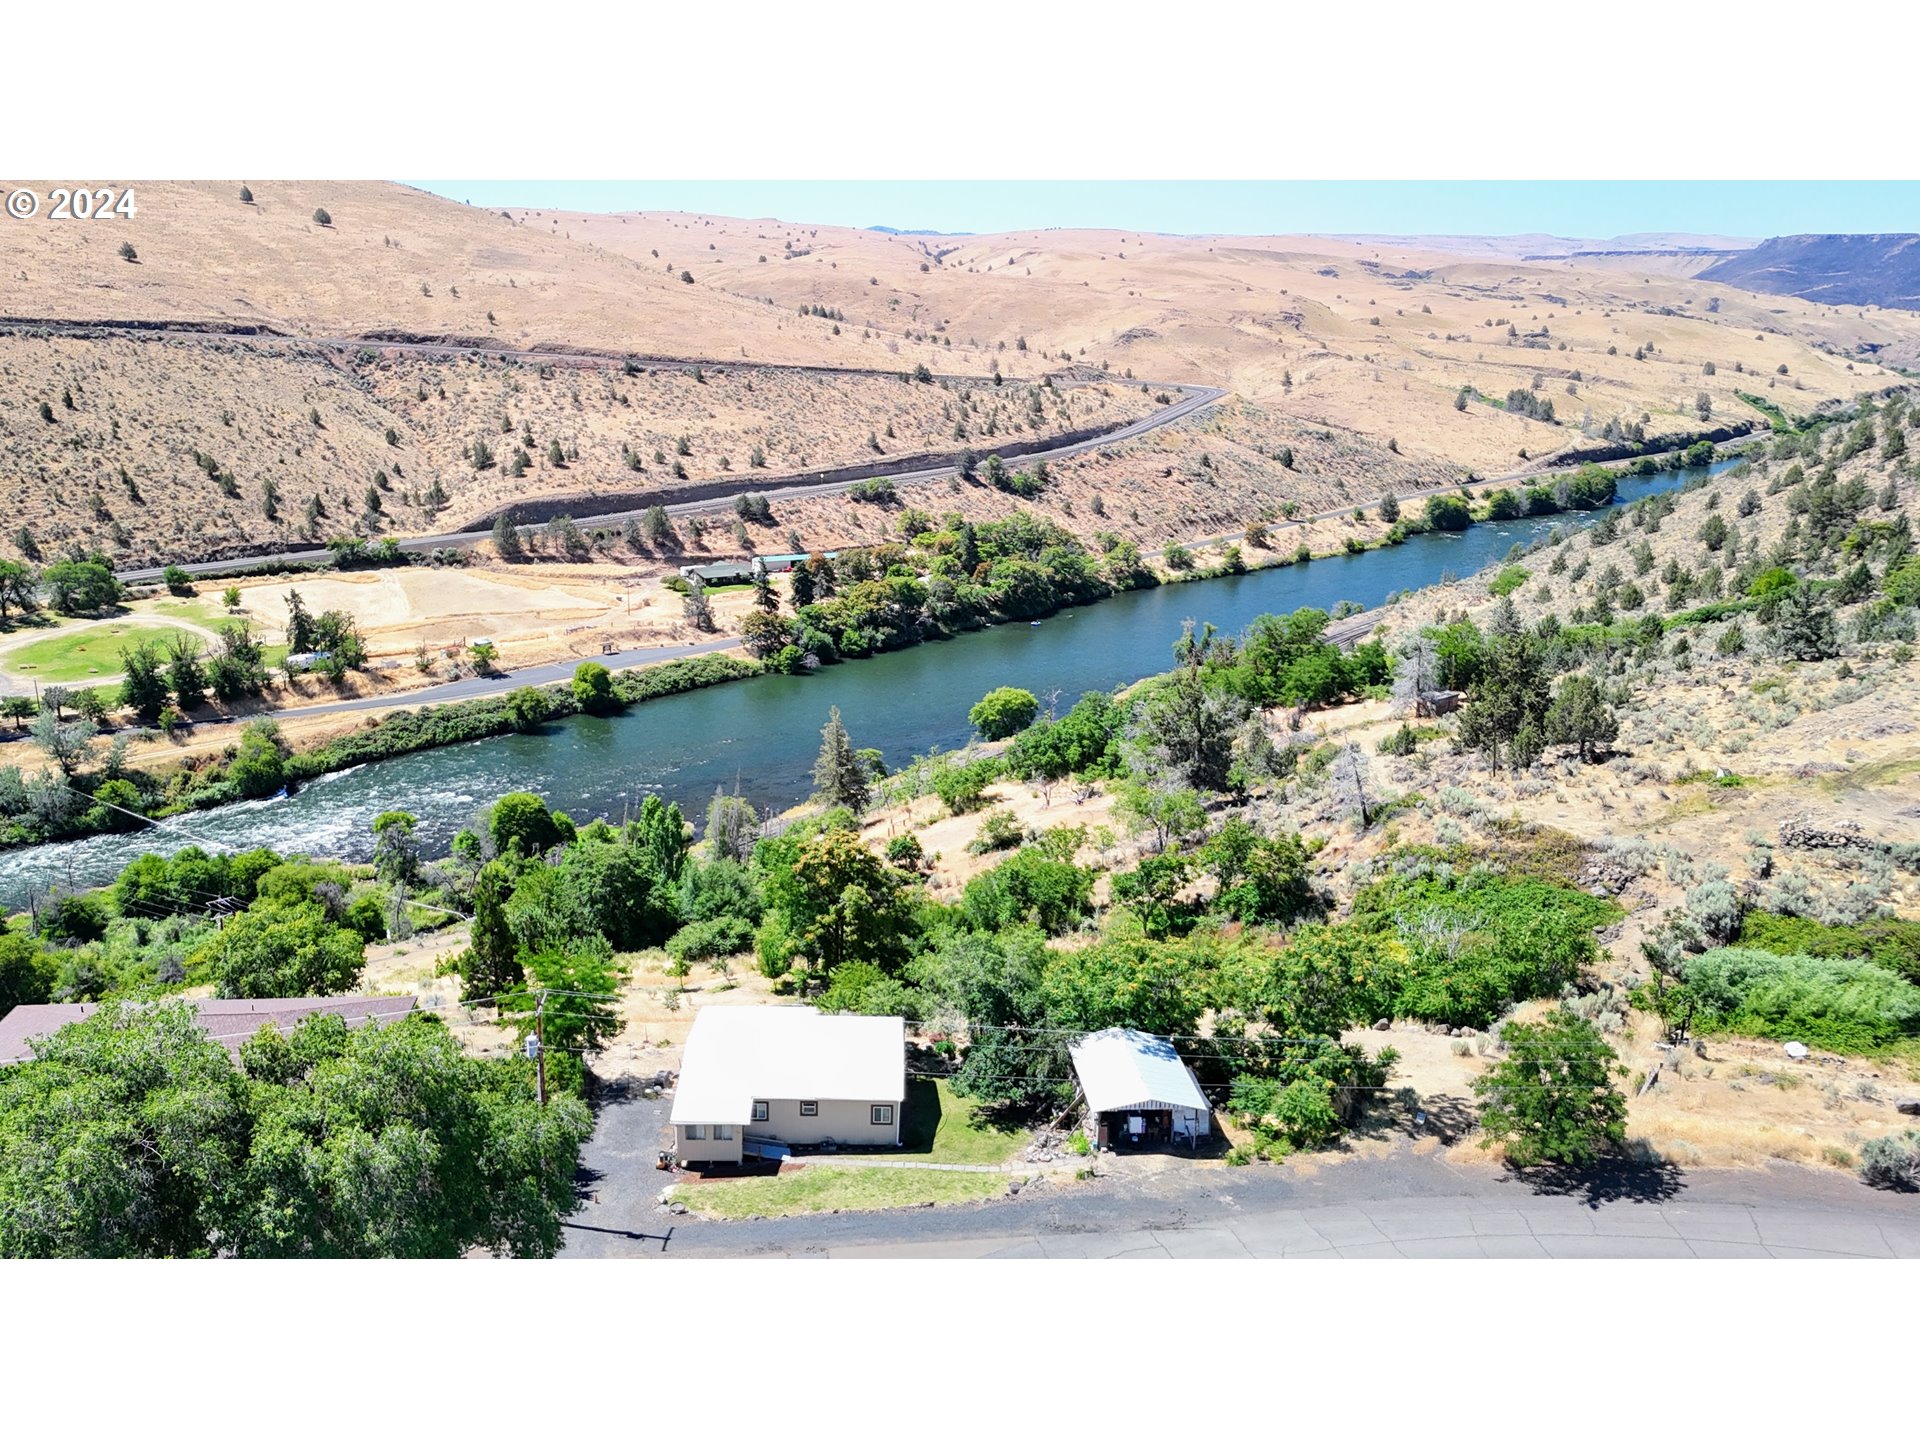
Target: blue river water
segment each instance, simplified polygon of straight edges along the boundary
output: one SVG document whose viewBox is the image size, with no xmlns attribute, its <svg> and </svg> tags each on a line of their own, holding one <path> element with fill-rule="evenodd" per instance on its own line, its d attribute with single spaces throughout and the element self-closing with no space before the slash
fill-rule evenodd
<svg viewBox="0 0 1920 1440">
<path fill-rule="evenodd" d="M 1420 534 L 1397 546 L 1217 579 L 1136 591 L 1050 617 L 1037 626 L 1004 625 L 799 676 L 771 676 L 653 701 L 613 718 L 580 717 L 536 731 L 423 752 L 323 777 L 285 799 L 238 804 L 177 819 L 143 831 L 0 853 L 0 905 L 12 907 L 51 884 L 102 885 L 139 854 L 201 842 L 216 848 L 257 846 L 351 859 L 371 856 L 370 822 L 384 810 L 407 809 L 421 818 L 420 837 L 429 853 L 440 853 L 477 810 L 507 790 L 533 790 L 581 823 L 602 815 L 616 820 L 650 792 L 678 801 L 695 822 L 717 788 L 736 791 L 764 809 L 782 809 L 805 798 L 828 707 L 837 705 L 857 746 L 880 748 L 890 765 L 968 742 L 967 710 L 986 691 L 1002 684 L 1058 694 L 1063 708 L 1085 691 L 1113 688 L 1169 668 L 1172 644 L 1189 617 L 1235 634 L 1260 614 L 1351 601 L 1370 609 L 1399 592 L 1470 574 L 1552 529 L 1592 523 L 1591 513 L 1475 525 L 1465 532 Z M 1736 464 L 1728 459 L 1704 471 L 1681 471 L 1622 481 L 1617 504 L 1634 500 Z"/>
</svg>

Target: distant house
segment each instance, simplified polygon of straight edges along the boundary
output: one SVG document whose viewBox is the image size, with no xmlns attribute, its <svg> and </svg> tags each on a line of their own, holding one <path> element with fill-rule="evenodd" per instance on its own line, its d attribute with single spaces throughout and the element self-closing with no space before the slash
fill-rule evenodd
<svg viewBox="0 0 1920 1440">
<path fill-rule="evenodd" d="M 737 1163 L 747 1154 L 780 1153 L 781 1147 L 831 1142 L 849 1146 L 898 1146 L 905 1092 L 905 1023 L 899 1018 L 823 1014 L 809 1007 L 708 1006 L 698 1011 L 684 1052 L 670 1116 L 677 1159 L 682 1163 Z"/>
<path fill-rule="evenodd" d="M 253 999 L 195 999 L 187 1002 L 194 1007 L 200 1029 L 234 1053 L 263 1026 L 272 1026 L 284 1032 L 311 1015 L 326 1014 L 342 1016 L 349 1028 L 393 1020 L 416 1009 L 413 996 L 391 997 L 308 997 Z M 19 1005 L 0 1018 L 0 1066 L 33 1059 L 32 1042 L 50 1035 L 67 1025 L 89 1017 L 102 1007 L 96 1003 Z"/>
<path fill-rule="evenodd" d="M 757 569 L 773 574 L 790 572 L 798 563 L 811 558 L 807 553 L 757 555 L 745 560 L 682 565 L 678 572 L 683 579 L 698 577 L 706 585 L 751 582 Z M 818 552 L 830 559 L 837 555 L 837 550 Z"/>
<path fill-rule="evenodd" d="M 704 585 L 744 583 L 751 581 L 753 576 L 753 565 L 747 561 L 734 562 L 719 562 L 697 565 L 684 565 L 678 568 L 680 576 L 685 579 L 699 578 Z"/>
<path fill-rule="evenodd" d="M 1211 1109 L 1194 1075 L 1169 1040 L 1129 1029 L 1112 1028 L 1085 1036 L 1070 1046 L 1070 1057 L 1088 1114 L 1088 1127 L 1096 1144 L 1113 1148 L 1152 1144 L 1193 1143 L 1211 1131 Z"/>
<path fill-rule="evenodd" d="M 770 573 L 784 573 L 790 571 L 799 563 L 812 558 L 807 554 L 803 553 L 761 555 L 754 558 Z M 839 552 L 835 551 L 819 552 L 827 559 L 835 558 Z"/>
</svg>

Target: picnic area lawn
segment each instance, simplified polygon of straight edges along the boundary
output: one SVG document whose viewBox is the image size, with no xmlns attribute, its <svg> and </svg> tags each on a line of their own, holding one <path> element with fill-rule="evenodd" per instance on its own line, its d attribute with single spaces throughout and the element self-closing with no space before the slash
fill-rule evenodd
<svg viewBox="0 0 1920 1440">
<path fill-rule="evenodd" d="M 126 621 L 110 621 L 66 627 L 35 642 L 13 649 L 0 658 L 0 666 L 17 675 L 38 680 L 44 684 L 64 684 L 122 673 L 122 650 L 142 639 L 161 644 L 176 627 L 137 624 Z"/>
</svg>

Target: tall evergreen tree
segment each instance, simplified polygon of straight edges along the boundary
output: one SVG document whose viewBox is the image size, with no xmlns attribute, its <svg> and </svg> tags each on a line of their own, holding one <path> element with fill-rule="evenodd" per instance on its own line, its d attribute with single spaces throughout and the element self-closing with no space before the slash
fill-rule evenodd
<svg viewBox="0 0 1920 1440">
<path fill-rule="evenodd" d="M 504 513 L 495 519 L 492 530 L 492 538 L 497 552 L 505 559 L 516 558 L 521 552 L 521 544 L 518 530 L 513 523 L 510 515 Z"/>
<path fill-rule="evenodd" d="M 1547 672 L 1537 639 L 1523 628 L 1509 598 L 1503 598 L 1491 626 L 1481 672 L 1461 713 L 1460 738 L 1468 747 L 1479 751 L 1493 768 L 1525 768 L 1539 757 L 1548 736 L 1546 719 L 1550 701 Z"/>
<path fill-rule="evenodd" d="M 822 743 L 813 773 L 817 798 L 829 807 L 844 806 L 858 813 L 865 811 L 870 799 L 867 768 L 856 753 L 837 707 L 832 707 L 828 721 L 822 732 Z"/>
<path fill-rule="evenodd" d="M 506 868 L 497 860 L 484 865 L 476 879 L 473 898 L 474 910 L 469 946 L 459 959 L 463 999 L 471 1001 L 494 997 L 522 985 L 525 973 L 518 957 L 515 939 L 506 915 L 506 903 L 513 889 Z"/>
<path fill-rule="evenodd" d="M 312 651 L 315 644 L 314 623 L 297 589 L 289 589 L 285 599 L 288 616 L 286 628 L 286 642 L 291 653 L 299 654 Z"/>
<path fill-rule="evenodd" d="M 122 655 L 123 679 L 121 689 L 121 703 L 133 711 L 143 724 L 152 724 L 168 700 L 168 688 L 158 648 L 150 642 L 143 641 L 127 648 Z"/>
</svg>

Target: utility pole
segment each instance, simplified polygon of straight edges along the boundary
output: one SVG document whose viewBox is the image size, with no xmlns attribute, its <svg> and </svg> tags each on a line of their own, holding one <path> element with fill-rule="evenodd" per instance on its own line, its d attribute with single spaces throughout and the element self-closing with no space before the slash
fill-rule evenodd
<svg viewBox="0 0 1920 1440">
<path fill-rule="evenodd" d="M 546 993 L 543 989 L 539 994 L 536 1005 L 536 1018 L 535 1043 L 537 1074 L 537 1095 L 539 1104 L 543 1107 L 547 1104 L 547 1094 L 545 1064 L 545 1053 L 543 1035 L 543 1012 Z"/>
</svg>

